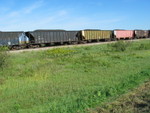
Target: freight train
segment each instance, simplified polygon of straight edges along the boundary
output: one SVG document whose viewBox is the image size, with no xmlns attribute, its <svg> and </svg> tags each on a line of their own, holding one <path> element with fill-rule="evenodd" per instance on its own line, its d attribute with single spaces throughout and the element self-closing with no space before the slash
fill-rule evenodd
<svg viewBox="0 0 150 113">
<path fill-rule="evenodd" d="M 123 39 L 131 39 L 146 38 L 150 38 L 150 31 L 148 30 L 96 30 L 88 29 L 86 30 L 75 31 L 57 30 L 38 30 L 25 32 L 21 31 L 17 32 L 0 32 L 0 46 L 7 46 L 11 49 L 18 49 L 31 48 L 35 48 L 44 46 L 48 46 L 62 44 L 74 44 L 91 42 L 96 41 L 98 42 L 103 40 L 108 41 L 118 40 Z"/>
</svg>

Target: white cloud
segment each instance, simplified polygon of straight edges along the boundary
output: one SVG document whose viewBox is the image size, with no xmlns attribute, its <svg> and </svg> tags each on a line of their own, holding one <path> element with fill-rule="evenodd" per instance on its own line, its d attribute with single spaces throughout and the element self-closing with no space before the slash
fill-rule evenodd
<svg viewBox="0 0 150 113">
<path fill-rule="evenodd" d="M 0 7 L 0 13 L 4 13 L 8 11 L 10 9 L 7 7 Z"/>
<path fill-rule="evenodd" d="M 62 10 L 58 12 L 60 16 L 63 16 L 67 14 L 67 11 L 66 10 Z"/>
<path fill-rule="evenodd" d="M 39 1 L 37 1 L 29 6 L 24 8 L 20 10 L 14 11 L 9 12 L 8 14 L 4 16 L 4 20 L 6 18 L 15 18 L 13 17 L 17 18 L 15 17 L 20 16 L 31 13 L 35 10 L 39 8 L 43 5 L 43 1 L 41 0 Z"/>
<path fill-rule="evenodd" d="M 15 11 L 10 13 L 9 13 L 8 17 L 15 17 L 19 15 L 20 15 L 20 11 Z"/>
<path fill-rule="evenodd" d="M 50 28 L 52 29 L 55 25 L 53 24 L 57 24 L 61 21 L 64 21 L 68 13 L 66 10 L 61 10 L 54 12 L 50 14 L 44 15 L 46 16 L 41 16 L 41 18 L 32 19 L 22 18 L 24 17 L 17 18 L 19 17 L 15 18 L 14 18 L 10 21 L 4 24 L 2 25 L 4 26 L 0 26 L 0 29 L 7 30 L 24 30 L 28 31 L 28 30 L 43 29 L 41 28 L 46 29 Z M 13 12 L 8 15 L 11 16 L 11 19 L 14 15 L 14 17 L 17 16 L 18 13 L 22 13 L 20 12 Z"/>
<path fill-rule="evenodd" d="M 43 4 L 44 3 L 43 0 L 42 0 L 35 2 L 35 3 L 28 7 L 24 8 L 24 10 L 22 12 L 26 14 L 32 13 L 35 9 L 40 8 Z"/>
</svg>

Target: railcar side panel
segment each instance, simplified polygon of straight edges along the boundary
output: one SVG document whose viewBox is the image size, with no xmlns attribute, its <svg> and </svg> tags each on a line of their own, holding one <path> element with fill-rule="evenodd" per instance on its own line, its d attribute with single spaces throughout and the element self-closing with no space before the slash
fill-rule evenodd
<svg viewBox="0 0 150 113">
<path fill-rule="evenodd" d="M 110 30 L 82 30 L 81 33 L 81 35 L 83 39 L 81 40 L 96 40 L 99 39 L 97 40 L 104 39 L 111 39 L 112 37 L 112 31 Z"/>
<path fill-rule="evenodd" d="M 135 36 L 138 38 L 148 38 L 149 37 L 148 34 L 149 36 L 149 31 L 147 30 L 135 30 Z"/>
<path fill-rule="evenodd" d="M 31 35 L 34 39 L 34 43 L 36 44 L 40 44 L 53 43 L 69 42 L 79 41 L 78 40 L 78 36 L 77 38 L 78 31 L 67 31 L 61 30 L 63 31 L 59 30 L 58 31 L 56 30 L 36 30 L 38 31 L 28 32 L 30 33 L 30 37 Z"/>
<path fill-rule="evenodd" d="M 24 44 L 27 40 L 28 39 L 23 39 L 20 37 L 28 38 L 26 37 L 25 36 L 23 32 L 0 32 L 0 45 L 2 46 L 6 46 L 21 45 L 23 42 Z"/>
<path fill-rule="evenodd" d="M 134 38 L 134 31 L 132 30 L 116 30 L 115 29 L 114 34 L 117 40 L 118 39 L 124 39 L 129 38 L 130 39 Z"/>
</svg>

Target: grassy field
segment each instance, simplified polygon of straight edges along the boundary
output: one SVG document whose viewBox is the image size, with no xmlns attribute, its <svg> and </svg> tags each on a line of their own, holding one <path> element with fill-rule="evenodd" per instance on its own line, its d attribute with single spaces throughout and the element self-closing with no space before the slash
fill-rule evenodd
<svg viewBox="0 0 150 113">
<path fill-rule="evenodd" d="M 101 45 L 83 47 L 65 48 L 55 49 L 43 51 L 35 52 L 25 52 L 17 54 L 9 54 L 5 65 L 1 67 L 0 72 L 0 113 L 67 113 L 86 112 L 87 109 L 99 106 L 104 102 L 106 102 L 113 98 L 115 98 L 122 94 L 123 94 L 136 87 L 145 81 L 150 79 L 150 41 L 146 40 L 147 41 L 133 42 L 119 42 L 115 44 Z"/>
<path fill-rule="evenodd" d="M 115 100 L 113 100 L 109 102 L 105 103 L 99 107 L 92 109 L 87 110 L 88 113 L 150 113 L 150 81 L 148 81 L 142 84 L 137 88 L 132 91 L 121 96 Z"/>
</svg>

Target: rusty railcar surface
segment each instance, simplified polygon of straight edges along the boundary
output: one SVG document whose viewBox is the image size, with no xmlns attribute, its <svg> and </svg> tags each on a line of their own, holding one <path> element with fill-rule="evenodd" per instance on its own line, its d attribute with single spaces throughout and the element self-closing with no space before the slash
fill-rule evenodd
<svg viewBox="0 0 150 113">
<path fill-rule="evenodd" d="M 78 31 L 73 31 L 57 30 L 35 30 L 37 31 L 30 32 L 26 32 L 26 34 L 29 38 L 31 42 L 31 43 L 40 44 L 52 43 L 56 43 L 71 42 L 78 42 L 78 36 L 77 38 Z"/>
<path fill-rule="evenodd" d="M 149 36 L 149 31 L 147 30 L 135 30 L 135 34 L 136 38 L 148 38 Z"/>
<path fill-rule="evenodd" d="M 82 40 L 99 40 L 103 39 L 110 40 L 112 37 L 112 31 L 110 30 L 82 30 L 81 33 Z"/>
<path fill-rule="evenodd" d="M 114 34 L 116 39 L 133 39 L 134 37 L 134 30 L 114 30 Z"/>
<path fill-rule="evenodd" d="M 22 42 L 19 41 L 21 41 L 21 37 L 23 34 L 23 32 L 0 32 L 0 46 L 9 46 L 18 45 Z"/>
</svg>

